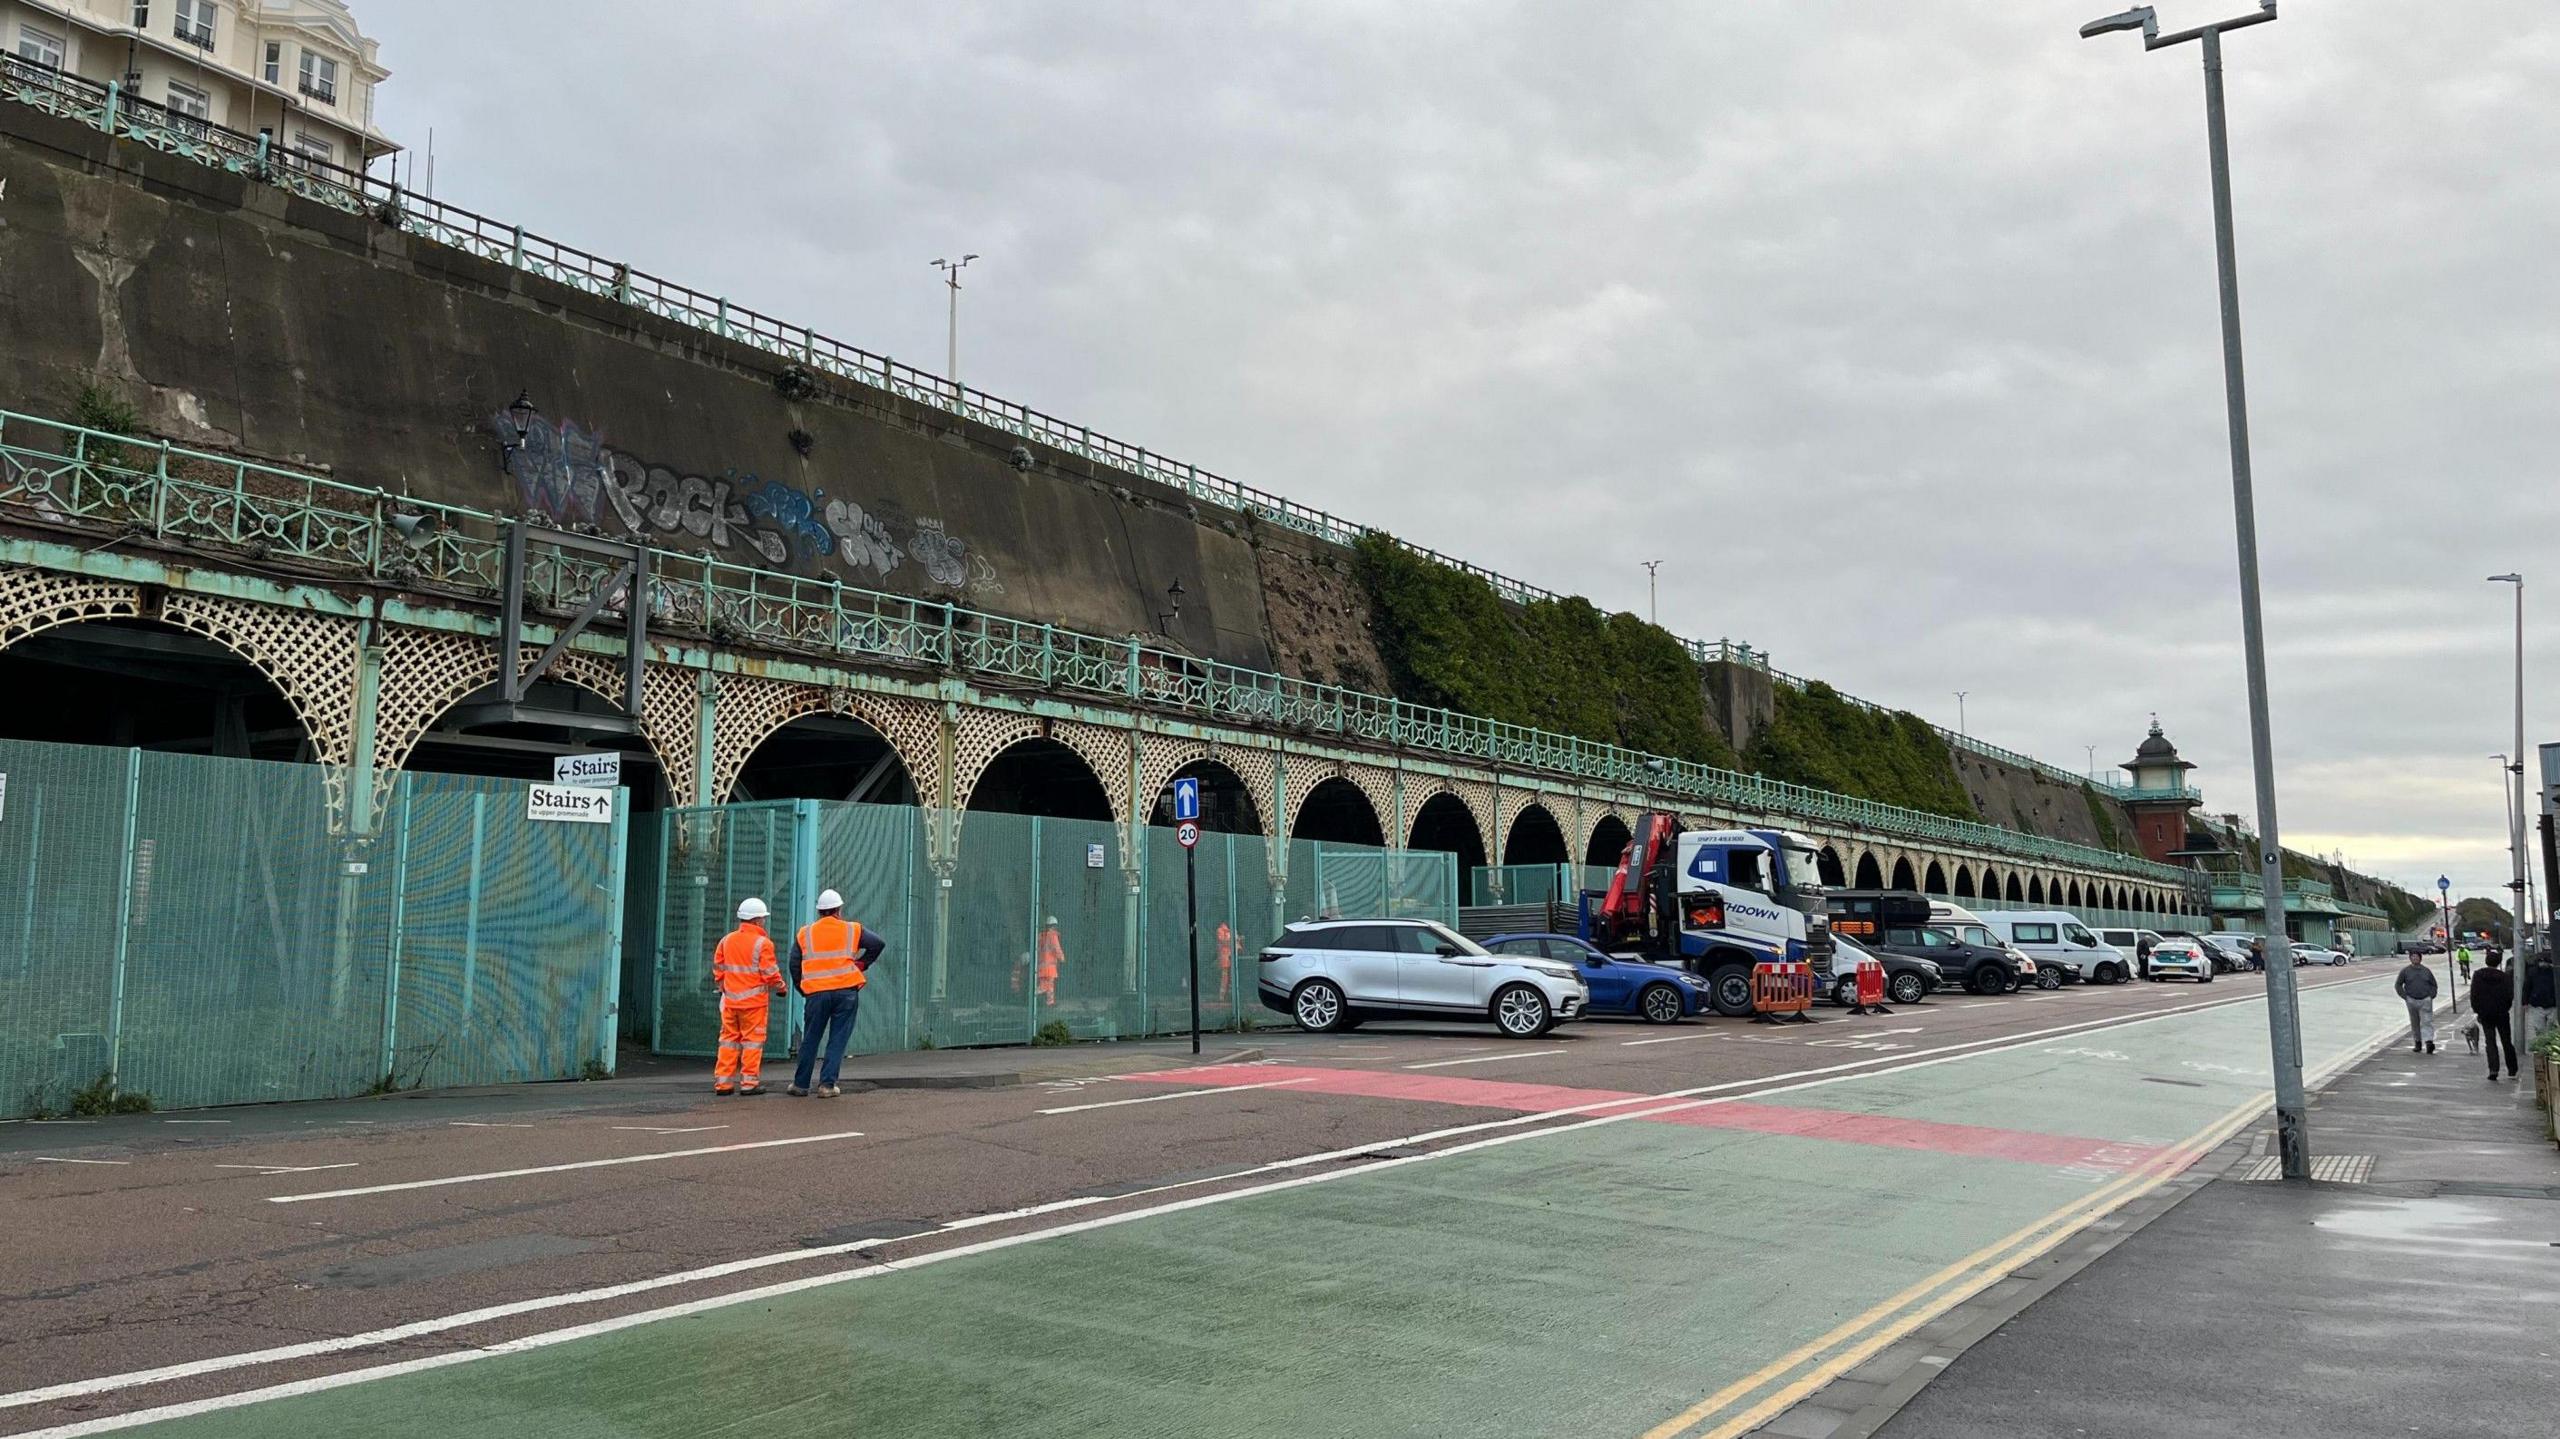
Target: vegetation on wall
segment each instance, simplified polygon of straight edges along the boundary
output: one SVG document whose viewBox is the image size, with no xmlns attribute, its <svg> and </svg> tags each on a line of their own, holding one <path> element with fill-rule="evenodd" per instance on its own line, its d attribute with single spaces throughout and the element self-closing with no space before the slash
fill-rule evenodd
<svg viewBox="0 0 2560 1439">
<path fill-rule="evenodd" d="M 2115 822 L 2114 813 L 2092 786 L 2083 785 L 2082 792 L 2101 845 L 2107 849 L 2121 853 L 2135 853 L 2134 847 L 2121 832 Z"/>
<path fill-rule="evenodd" d="M 2485 897 L 2471 897 L 2456 902 L 2454 915 L 2456 928 L 2485 930 L 2502 937 L 2511 930 L 2512 917 L 2508 909 L 2492 899 Z"/>
<path fill-rule="evenodd" d="M 1359 575 L 1372 600 L 1376 637 L 1398 698 L 1727 768 L 1738 764 L 1729 744 L 1708 724 L 1697 664 L 1678 638 L 1629 614 L 1606 614 L 1579 597 L 1507 606 L 1484 579 L 1417 555 L 1374 532 L 1355 544 Z"/>
<path fill-rule="evenodd" d="M 1801 691 L 1782 685 L 1776 690 L 1776 715 L 1757 733 L 1746 759 L 1749 766 L 1772 778 L 1968 820 L 1981 817 L 1959 779 L 1948 747 L 1932 725 L 1909 712 L 1872 710 L 1846 699 L 1826 683 L 1814 680 Z"/>
</svg>

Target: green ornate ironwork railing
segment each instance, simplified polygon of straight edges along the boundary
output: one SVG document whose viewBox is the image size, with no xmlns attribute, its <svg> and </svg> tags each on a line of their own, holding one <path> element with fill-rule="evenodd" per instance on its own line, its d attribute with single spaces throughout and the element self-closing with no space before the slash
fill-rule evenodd
<svg viewBox="0 0 2560 1439">
<path fill-rule="evenodd" d="M 1374 532 L 1368 527 L 930 373 L 631 266 L 415 192 L 386 179 L 273 147 L 268 136 L 243 134 L 136 100 L 120 86 L 16 61 L 0 71 L 0 97 L 98 128 L 108 134 L 269 183 L 350 214 L 372 216 L 392 228 L 757 349 L 806 367 L 937 408 L 1181 490 L 1186 496 L 1334 543 L 1349 544 Z M 2117 781 L 2093 779 L 1934 725 L 1951 746 L 2122 798 L 2131 793 Z M 1557 600 L 1566 597 L 1436 550 L 1387 536 L 1418 555 L 1481 579 L 1509 601 Z M 1730 662 L 1767 670 L 1776 680 L 1801 688 L 1805 681 L 1770 667 L 1767 652 L 1737 641 L 1680 639 L 1697 663 Z"/>
<path fill-rule="evenodd" d="M 647 602 L 657 623 L 729 642 L 866 663 L 917 666 L 1236 723 L 1427 751 L 1438 755 L 1617 784 L 1732 809 L 1861 826 L 1878 832 L 2179 884 L 2192 873 L 2108 851 L 1210 660 L 1147 644 L 654 548 Z M 149 540 L 330 578 L 354 576 L 403 589 L 486 601 L 498 595 L 505 519 L 490 512 L 408 499 L 333 479 L 0 410 L 0 518 Z M 557 614 L 575 611 L 612 578 L 604 560 L 544 551 L 528 566 L 528 599 Z M 431 517 L 404 537 L 393 517 Z"/>
</svg>

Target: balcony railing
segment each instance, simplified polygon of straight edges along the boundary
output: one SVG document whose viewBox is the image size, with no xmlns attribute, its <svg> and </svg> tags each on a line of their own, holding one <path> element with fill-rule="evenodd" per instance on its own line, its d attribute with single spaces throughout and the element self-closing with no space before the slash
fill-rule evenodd
<svg viewBox="0 0 2560 1439">
<path fill-rule="evenodd" d="M 651 551 L 649 605 L 665 625 L 717 641 L 844 662 L 965 675 L 1249 727 L 1292 731 L 1594 781 L 1694 802 L 1741 817 L 1800 818 L 2182 886 L 2193 873 L 2108 851 L 1385 697 L 1207 660 L 1130 637 L 1114 638 L 683 553 Z M 328 478 L 0 410 L 0 516 L 21 525 L 155 541 L 219 560 L 226 552 L 255 557 L 261 569 L 301 569 L 321 578 L 355 576 L 410 592 L 486 602 L 499 595 L 505 518 L 489 512 L 404 499 Z M 604 562 L 565 556 L 539 567 L 527 584 L 532 603 L 561 615 L 578 609 L 609 577 Z M 389 522 L 395 514 L 431 515 L 436 521 L 413 545 Z"/>
<path fill-rule="evenodd" d="M 298 84 L 299 94 L 324 104 L 335 105 L 338 96 L 334 85 L 305 81 Z"/>
<path fill-rule="evenodd" d="M 46 70 L 1 88 L 6 97 L 156 148 L 269 181 L 311 200 L 354 214 L 371 214 L 419 239 L 448 246 L 751 347 L 805 368 L 961 416 L 1076 457 L 1122 470 L 1179 490 L 1192 501 L 1230 509 L 1247 519 L 1343 545 L 1382 532 L 1000 397 L 980 391 L 715 296 L 325 160 L 274 162 L 268 138 L 201 124 L 178 126 L 120 99 L 116 87 Z M 2062 785 L 2089 785 L 2120 800 L 2130 792 L 2121 782 L 2080 776 L 2020 753 L 1932 725 L 1945 742 L 1957 749 L 2030 770 Z M 1514 604 L 1566 597 L 1390 534 L 1392 542 L 1424 558 L 1476 577 Z M 1767 652 L 1736 641 L 1680 641 L 1698 663 L 1729 662 L 1766 670 L 1778 681 L 1801 689 L 1805 681 L 1771 667 Z M 1843 695 L 1867 710 L 1889 709 Z"/>
<path fill-rule="evenodd" d="M 216 46 L 214 31 L 210 26 L 187 27 L 179 26 L 173 30 L 174 38 L 180 42 L 211 52 Z"/>
</svg>

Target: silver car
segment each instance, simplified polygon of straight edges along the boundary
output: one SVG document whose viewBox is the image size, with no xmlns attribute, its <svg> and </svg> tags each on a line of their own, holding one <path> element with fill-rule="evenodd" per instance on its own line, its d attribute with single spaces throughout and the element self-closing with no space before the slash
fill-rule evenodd
<svg viewBox="0 0 2560 1439">
<path fill-rule="evenodd" d="M 2202 983 L 2212 983 L 2217 965 L 2201 943 L 2195 940 L 2171 937 L 2160 939 L 2150 953 L 2146 977 L 2157 982 L 2176 977 L 2183 977 Z"/>
<path fill-rule="evenodd" d="M 1259 955 L 1257 993 L 1265 1007 L 1289 1015 L 1309 1033 L 1345 1030 L 1373 1017 L 1489 1021 L 1514 1038 L 1534 1038 L 1585 1013 L 1590 991 L 1572 965 L 1535 956 L 1497 955 L 1439 924 L 1422 920 L 1368 919 L 1300 922 L 1289 926 Z"/>
</svg>

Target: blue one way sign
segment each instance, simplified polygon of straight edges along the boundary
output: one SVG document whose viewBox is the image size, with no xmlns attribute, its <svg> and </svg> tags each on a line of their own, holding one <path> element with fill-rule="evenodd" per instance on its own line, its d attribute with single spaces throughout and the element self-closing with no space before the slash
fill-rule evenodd
<svg viewBox="0 0 2560 1439">
<path fill-rule="evenodd" d="M 1176 821 L 1197 821 L 1200 816 L 1200 781 L 1195 777 L 1183 777 L 1173 780 L 1173 816 Z"/>
</svg>

